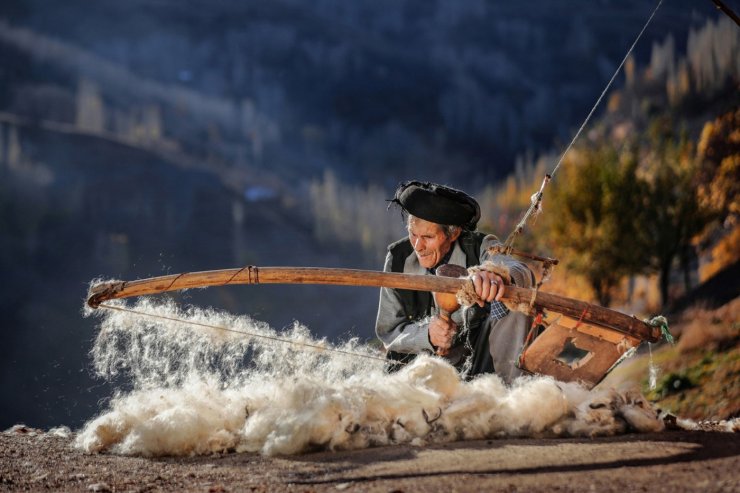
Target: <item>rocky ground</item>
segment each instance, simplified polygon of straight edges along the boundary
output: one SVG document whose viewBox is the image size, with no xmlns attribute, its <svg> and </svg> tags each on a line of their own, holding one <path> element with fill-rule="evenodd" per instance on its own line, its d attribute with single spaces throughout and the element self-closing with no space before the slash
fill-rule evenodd
<svg viewBox="0 0 740 493">
<path fill-rule="evenodd" d="M 215 492 L 244 491 L 296 492 L 342 491 L 400 492 L 433 491 L 646 491 L 740 491 L 740 436 L 736 433 L 697 431 L 670 431 L 654 434 L 638 434 L 587 439 L 502 439 L 452 443 L 427 447 L 395 446 L 345 452 L 326 452 L 284 457 L 265 457 L 253 454 L 218 454 L 209 456 L 144 458 L 99 454 L 87 455 L 72 447 L 74 435 L 16 427 L 0 434 L 0 491 L 141 492 L 170 491 Z"/>
</svg>

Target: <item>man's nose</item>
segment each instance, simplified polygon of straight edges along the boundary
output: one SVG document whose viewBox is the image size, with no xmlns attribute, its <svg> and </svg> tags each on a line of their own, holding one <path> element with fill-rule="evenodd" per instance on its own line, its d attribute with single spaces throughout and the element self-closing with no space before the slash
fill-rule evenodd
<svg viewBox="0 0 740 493">
<path fill-rule="evenodd" d="M 424 245 L 421 245 L 421 239 L 419 238 L 417 238 L 414 242 L 413 246 L 416 251 L 420 251 L 422 248 L 420 247 Z"/>
</svg>

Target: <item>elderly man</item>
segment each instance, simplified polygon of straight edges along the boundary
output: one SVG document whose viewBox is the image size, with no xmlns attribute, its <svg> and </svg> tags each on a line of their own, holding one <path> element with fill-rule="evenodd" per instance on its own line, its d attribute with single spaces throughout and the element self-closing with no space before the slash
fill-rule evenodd
<svg viewBox="0 0 740 493">
<path fill-rule="evenodd" d="M 389 359 L 405 363 L 422 353 L 443 355 L 467 377 L 495 371 L 507 384 L 521 374 L 516 363 L 531 321 L 526 315 L 508 310 L 499 300 L 506 290 L 503 276 L 481 269 L 473 277 L 476 294 L 480 300 L 478 305 L 455 311 L 449 318 L 440 316 L 431 293 L 387 288 L 381 289 L 376 325 L 376 334 L 387 350 Z M 524 264 L 506 256 L 490 254 L 488 249 L 499 242 L 495 236 L 475 231 L 481 213 L 478 203 L 464 192 L 440 185 L 413 181 L 400 184 L 393 201 L 401 207 L 406 217 L 408 237 L 389 245 L 384 271 L 434 275 L 437 268 L 444 264 L 472 267 L 489 260 L 503 266 L 516 286 L 531 287 L 534 281 L 532 273 Z"/>
</svg>

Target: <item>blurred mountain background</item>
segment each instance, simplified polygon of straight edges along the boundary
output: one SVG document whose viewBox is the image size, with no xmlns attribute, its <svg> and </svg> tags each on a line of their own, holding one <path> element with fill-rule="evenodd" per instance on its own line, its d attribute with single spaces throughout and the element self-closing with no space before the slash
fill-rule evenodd
<svg viewBox="0 0 740 493">
<path fill-rule="evenodd" d="M 509 3 L 486 1 L 356 0 L 67 1 L 5 0 L 0 9 L 0 345 L 1 428 L 23 421 L 33 426 L 80 425 L 111 390 L 90 376 L 88 352 L 95 334 L 95 320 L 80 316 L 89 281 L 98 278 L 130 279 L 251 264 L 380 268 L 387 244 L 404 235 L 400 213 L 385 209 L 398 182 L 415 179 L 443 182 L 477 195 L 483 207 L 483 227 L 505 238 L 600 94 L 654 7 L 653 2 L 618 0 Z M 690 306 L 698 295 L 707 310 L 716 308 L 738 296 L 737 269 L 740 247 L 738 226 L 740 30 L 709 1 L 677 0 L 664 3 L 593 120 L 546 194 L 544 213 L 521 240 L 521 247 L 564 259 L 548 289 L 641 314 Z M 182 302 L 248 314 L 279 329 L 299 320 L 319 337 L 372 339 L 377 291 L 366 288 L 260 286 L 202 290 L 175 296 Z M 695 291 L 716 275 L 725 275 L 713 290 Z M 728 333 L 739 330 L 733 314 Z"/>
</svg>

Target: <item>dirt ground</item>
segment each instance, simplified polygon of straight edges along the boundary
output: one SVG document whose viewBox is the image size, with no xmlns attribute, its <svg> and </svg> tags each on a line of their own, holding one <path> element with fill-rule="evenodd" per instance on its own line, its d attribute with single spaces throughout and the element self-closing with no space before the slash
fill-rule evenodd
<svg viewBox="0 0 740 493">
<path fill-rule="evenodd" d="M 141 458 L 101 454 L 87 455 L 71 447 L 73 438 L 31 431 L 9 431 L 0 433 L 0 491 L 139 492 L 172 491 L 217 492 L 255 491 L 286 492 L 359 491 L 377 492 L 458 491 L 665 491 L 670 493 L 689 491 L 740 491 L 740 433 L 674 431 L 652 434 L 636 434 L 588 439 L 501 439 L 451 443 L 427 447 L 393 446 L 346 452 L 321 452 L 297 456 L 277 457 L 233 453 L 194 457 Z"/>
</svg>

